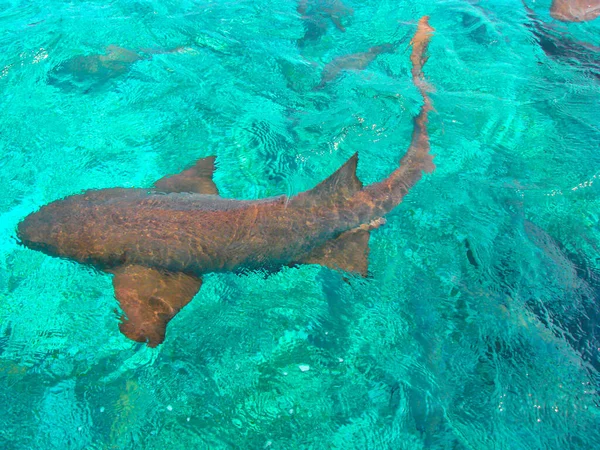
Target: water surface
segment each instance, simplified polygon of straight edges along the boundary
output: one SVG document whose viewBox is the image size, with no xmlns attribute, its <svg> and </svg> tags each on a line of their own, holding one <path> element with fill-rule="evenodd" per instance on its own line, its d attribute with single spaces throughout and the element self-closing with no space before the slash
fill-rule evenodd
<svg viewBox="0 0 600 450">
<path fill-rule="evenodd" d="M 600 172 L 599 83 L 593 73 L 573 59 L 551 59 L 537 44 L 521 1 L 345 1 L 354 13 L 341 16 L 344 32 L 327 17 L 303 22 L 294 1 L 155 1 L 75 2 L 11 0 L 0 4 L 0 339 L 0 449 L 272 448 L 277 449 L 520 449 L 593 448 L 600 445 L 599 349 L 598 176 Z M 435 32 L 425 73 L 434 90 L 430 132 L 437 170 L 423 179 L 371 237 L 370 277 L 345 281 L 340 274 L 315 266 L 285 269 L 276 274 L 208 275 L 198 296 L 170 323 L 165 343 L 153 350 L 121 336 L 110 276 L 72 262 L 48 257 L 17 245 L 15 224 L 46 203 L 90 188 L 149 187 L 157 179 L 190 166 L 200 157 L 217 154 L 216 182 L 223 197 L 246 199 L 299 192 L 312 187 L 359 151 L 358 175 L 366 184 L 384 178 L 397 164 L 408 144 L 421 99 L 411 82 L 408 44 L 418 18 L 428 14 Z M 64 68 L 73 57 L 104 54 L 107 45 L 152 51 L 116 70 L 80 76 Z M 397 51 L 380 55 L 365 71 L 347 73 L 316 91 L 323 67 L 334 58 L 392 42 Z M 573 39 L 600 46 L 600 22 L 561 24 L 549 18 L 549 0 L 531 4 L 539 15 Z M 177 53 L 150 53 L 182 47 Z"/>
</svg>

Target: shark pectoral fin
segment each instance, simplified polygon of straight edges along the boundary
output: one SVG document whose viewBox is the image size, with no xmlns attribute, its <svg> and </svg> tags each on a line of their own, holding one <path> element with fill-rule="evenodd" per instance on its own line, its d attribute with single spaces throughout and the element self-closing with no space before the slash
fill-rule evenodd
<svg viewBox="0 0 600 450">
<path fill-rule="evenodd" d="M 318 264 L 334 270 L 339 270 L 359 274 L 366 278 L 368 271 L 369 237 L 369 229 L 362 227 L 344 232 L 335 239 L 329 241 L 322 246 L 315 249 L 308 255 L 300 261 L 300 263 L 309 264 Z"/>
<path fill-rule="evenodd" d="M 198 160 L 194 166 L 179 173 L 174 175 L 163 177 L 155 183 L 155 189 L 165 192 L 188 192 L 202 194 L 218 195 L 218 190 L 213 180 L 213 175 L 215 167 L 215 155 Z"/>
<path fill-rule="evenodd" d="M 125 315 L 119 327 L 122 333 L 132 340 L 139 342 L 147 342 L 148 347 L 154 347 L 163 342 L 167 323 L 191 300 L 201 287 L 202 282 L 201 278 L 179 272 L 174 273 L 141 266 L 130 265 L 117 268 L 109 271 L 114 274 L 113 283 L 115 294 Z"/>
</svg>

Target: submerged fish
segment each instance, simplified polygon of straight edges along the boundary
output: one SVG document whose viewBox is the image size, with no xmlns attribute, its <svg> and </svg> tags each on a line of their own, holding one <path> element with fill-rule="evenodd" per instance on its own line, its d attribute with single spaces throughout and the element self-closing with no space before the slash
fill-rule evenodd
<svg viewBox="0 0 600 450">
<path fill-rule="evenodd" d="M 395 45 L 391 44 L 385 44 L 372 47 L 368 50 L 369 51 L 350 54 L 335 58 L 323 68 L 320 82 L 314 89 L 321 89 L 328 83 L 336 79 L 342 71 L 352 70 L 357 71 L 363 70 L 377 58 L 377 56 L 383 53 L 392 53 L 395 49 Z"/>
<path fill-rule="evenodd" d="M 348 7 L 340 0 L 299 0 L 297 7 L 297 12 L 301 14 L 301 18 L 304 24 L 305 32 L 304 36 L 299 40 L 299 44 L 303 45 L 308 41 L 315 41 L 325 34 L 330 20 L 336 28 L 342 32 L 347 31 L 342 22 L 342 18 L 352 16 L 354 12 L 352 8 Z"/>
<path fill-rule="evenodd" d="M 201 287 L 203 275 L 212 272 L 233 272 L 258 269 L 275 270 L 287 265 L 316 264 L 366 275 L 369 231 L 383 223 L 382 217 L 396 207 L 424 173 L 434 170 L 426 125 L 428 114 L 432 108 L 423 77 L 424 56 L 433 30 L 425 17 L 420 20 L 413 42 L 413 79 L 423 98 L 423 107 L 415 119 L 412 141 L 398 168 L 385 180 L 364 187 L 355 174 L 358 159 L 355 155 L 330 177 L 312 189 L 291 198 L 279 197 L 248 201 L 221 198 L 213 181 L 214 157 L 201 159 L 195 166 L 176 175 L 161 178 L 151 189 L 129 189 L 121 188 L 94 190 L 53 202 L 26 217 L 18 226 L 18 236 L 24 246 L 52 255 L 71 259 L 113 274 L 115 294 L 125 315 L 119 329 L 129 338 L 155 347 L 164 340 L 166 325 L 194 296 Z"/>
<path fill-rule="evenodd" d="M 550 13 L 553 18 L 566 22 L 579 22 L 595 20 L 600 14 L 600 0 L 553 0 L 551 6 Z"/>
<path fill-rule="evenodd" d="M 76 81 L 85 81 L 94 80 L 98 82 L 104 82 L 108 80 L 119 76 L 127 72 L 134 63 L 141 60 L 151 59 L 153 54 L 174 53 L 182 51 L 183 47 L 178 47 L 170 50 L 148 49 L 141 50 L 138 52 L 114 45 L 109 45 L 104 54 L 95 54 L 75 57 L 64 62 L 55 68 L 50 75 L 51 82 L 59 83 L 64 76 L 71 77 Z"/>
</svg>

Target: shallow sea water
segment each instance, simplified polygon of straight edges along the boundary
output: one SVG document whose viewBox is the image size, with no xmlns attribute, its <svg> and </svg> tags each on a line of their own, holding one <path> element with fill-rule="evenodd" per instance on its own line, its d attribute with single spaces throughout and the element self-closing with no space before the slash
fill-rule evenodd
<svg viewBox="0 0 600 450">
<path fill-rule="evenodd" d="M 536 45 L 521 1 L 344 1 L 355 13 L 343 19 L 345 33 L 326 20 L 322 37 L 302 40 L 306 31 L 293 1 L 8 1 L 0 2 L 0 398 L 0 448 L 5 449 L 528 449 L 588 449 L 600 447 L 600 267 L 599 263 L 600 81 L 572 60 L 552 60 Z M 429 128 L 437 170 L 423 179 L 370 238 L 370 277 L 345 279 L 338 273 L 316 266 L 283 269 L 280 273 L 216 274 L 207 276 L 200 292 L 169 324 L 165 343 L 153 350 L 120 335 L 111 277 L 92 268 L 32 251 L 19 245 L 14 232 L 21 218 L 52 201 L 91 188 L 152 186 L 153 181 L 191 166 L 200 156 L 217 155 L 216 183 L 223 197 L 250 199 L 299 192 L 318 184 L 358 150 L 358 175 L 365 184 L 380 180 L 396 167 L 408 143 L 421 100 L 411 81 L 408 44 L 419 16 L 428 15 L 435 30 L 424 74 L 435 89 Z M 77 78 L 58 68 L 72 57 L 101 53 L 111 44 L 133 49 L 186 47 L 183 52 L 161 54 L 132 63 L 116 76 Z M 317 91 L 322 67 L 335 57 L 391 42 L 398 44 L 395 53 L 381 54 L 365 71 L 348 73 Z M 575 39 L 600 46 L 600 20 L 582 24 L 557 24 L 548 16 L 549 0 L 529 5 L 543 18 Z"/>
</svg>

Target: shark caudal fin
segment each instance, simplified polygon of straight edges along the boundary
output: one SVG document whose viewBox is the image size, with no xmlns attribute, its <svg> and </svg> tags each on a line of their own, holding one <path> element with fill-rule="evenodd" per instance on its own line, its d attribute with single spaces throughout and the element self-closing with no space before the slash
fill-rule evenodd
<svg viewBox="0 0 600 450">
<path fill-rule="evenodd" d="M 358 225 L 383 216 L 400 204 L 407 193 L 423 177 L 423 172 L 431 173 L 435 168 L 430 150 L 430 142 L 427 128 L 429 112 L 434 110 L 429 95 L 431 88 L 427 83 L 423 74 L 423 67 L 427 61 L 426 54 L 430 40 L 434 30 L 429 24 L 427 15 L 419 20 L 417 29 L 411 41 L 412 49 L 410 58 L 412 65 L 412 76 L 413 82 L 421 95 L 423 103 L 419 113 L 413 120 L 413 131 L 410 146 L 400 161 L 400 167 L 393 171 L 388 178 L 365 187 L 347 203 L 346 208 L 353 223 Z"/>
<path fill-rule="evenodd" d="M 213 180 L 213 175 L 215 168 L 215 155 L 198 160 L 194 166 L 179 173 L 174 175 L 164 177 L 157 181 L 154 186 L 157 190 L 165 192 L 186 192 L 211 195 L 218 195 L 218 190 Z"/>
<path fill-rule="evenodd" d="M 335 173 L 316 187 L 292 199 L 292 204 L 309 208 L 326 206 L 332 209 L 337 209 L 340 217 L 351 228 L 304 257 L 298 263 L 318 264 L 335 269 L 366 275 L 368 266 L 369 240 L 369 231 L 379 226 L 384 222 L 381 218 L 399 204 L 410 188 L 422 178 L 422 172 L 432 172 L 435 168 L 430 151 L 429 135 L 427 130 L 428 114 L 433 108 L 429 93 L 431 89 L 426 82 L 423 73 L 423 67 L 427 60 L 426 53 L 434 29 L 429 25 L 428 17 L 424 16 L 419 20 L 417 29 L 411 42 L 412 50 L 410 58 L 412 65 L 412 78 L 423 99 L 423 104 L 419 113 L 414 120 L 414 128 L 410 146 L 400 162 L 400 166 L 386 179 L 363 188 L 362 184 L 356 176 L 357 155 L 355 155 Z"/>
<path fill-rule="evenodd" d="M 383 224 L 382 217 L 398 205 L 411 187 L 415 185 L 422 177 L 423 172 L 429 173 L 435 169 L 430 151 L 429 135 L 427 130 L 428 114 L 433 108 L 429 93 L 431 89 L 426 82 L 423 73 L 423 67 L 427 60 L 426 54 L 429 43 L 434 30 L 429 24 L 427 15 L 419 20 L 417 30 L 411 42 L 412 50 L 410 59 L 412 64 L 412 78 L 423 99 L 423 104 L 419 113 L 414 120 L 414 127 L 410 146 L 400 162 L 400 166 L 386 179 L 363 188 L 355 173 L 357 159 L 356 154 L 333 175 L 311 191 L 298 197 L 312 206 L 311 200 L 319 205 L 328 204 L 338 208 L 338 212 L 350 227 L 357 227 L 341 234 L 335 239 L 314 250 L 299 262 L 320 264 L 328 267 L 366 275 L 367 266 L 369 231 Z"/>
<path fill-rule="evenodd" d="M 432 89 L 430 85 L 426 82 L 423 72 L 423 67 L 426 63 L 428 59 L 426 55 L 430 40 L 435 30 L 429 25 L 429 16 L 424 16 L 419 20 L 417 30 L 411 41 L 412 49 L 410 58 L 412 65 L 411 71 L 413 82 L 419 91 L 423 100 L 423 104 L 418 115 L 414 120 L 414 125 L 413 134 L 410 147 L 401 161 L 401 165 L 417 162 L 421 164 L 421 169 L 427 173 L 431 173 L 435 168 L 432 155 L 430 153 L 430 142 L 427 127 L 429 113 L 433 108 L 429 93 Z"/>
</svg>

